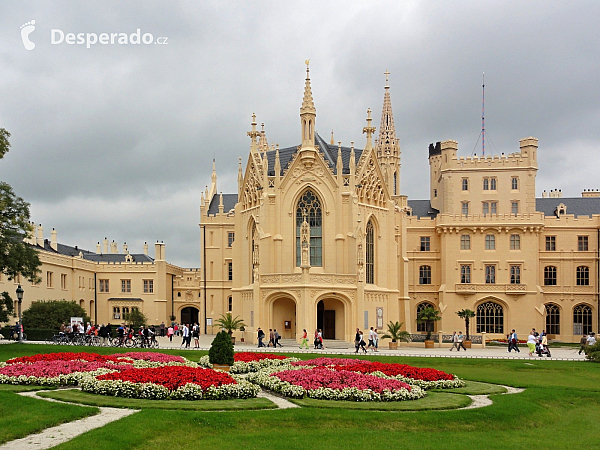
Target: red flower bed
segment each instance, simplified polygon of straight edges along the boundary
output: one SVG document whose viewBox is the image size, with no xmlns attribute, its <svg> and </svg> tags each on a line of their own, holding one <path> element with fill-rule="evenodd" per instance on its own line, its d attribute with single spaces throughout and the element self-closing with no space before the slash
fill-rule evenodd
<svg viewBox="0 0 600 450">
<path fill-rule="evenodd" d="M 102 375 L 95 377 L 99 380 L 116 380 L 127 381 L 135 383 L 151 383 L 161 385 L 172 391 L 189 383 L 200 385 L 203 391 L 212 386 L 217 387 L 228 384 L 237 384 L 235 380 L 227 374 L 222 372 L 218 372 L 211 369 L 197 368 L 182 366 L 165 366 L 156 368 L 130 369 L 119 372 L 115 372 Z"/>
<path fill-rule="evenodd" d="M 349 365 L 342 365 L 332 366 L 333 369 L 338 371 L 343 370 L 364 373 L 370 373 L 379 371 L 389 376 L 394 376 L 401 375 L 408 378 L 427 381 L 453 380 L 455 376 L 435 369 L 427 368 L 417 368 L 404 364 L 384 363 L 367 361 L 362 362 Z"/>
<path fill-rule="evenodd" d="M 265 353 L 244 352 L 234 353 L 234 362 L 242 362 L 259 361 L 267 359 L 278 360 L 283 360 L 288 358 L 287 356 Z"/>
<path fill-rule="evenodd" d="M 8 364 L 20 364 L 18 363 L 31 364 L 41 362 L 66 361 L 82 361 L 104 363 L 112 362 L 113 363 L 130 363 L 131 359 L 148 361 L 165 363 L 172 362 L 185 362 L 184 358 L 177 356 L 173 356 L 160 353 L 136 352 L 130 352 L 121 354 L 105 355 L 100 355 L 95 353 L 81 352 L 77 353 L 73 352 L 63 352 L 61 353 L 52 353 L 14 358 L 5 362 Z"/>
</svg>

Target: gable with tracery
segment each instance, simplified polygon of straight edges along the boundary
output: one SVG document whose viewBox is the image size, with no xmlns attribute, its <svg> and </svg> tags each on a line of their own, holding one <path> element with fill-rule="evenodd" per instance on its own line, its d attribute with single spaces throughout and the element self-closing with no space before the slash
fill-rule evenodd
<svg viewBox="0 0 600 450">
<path fill-rule="evenodd" d="M 357 169 L 357 181 L 356 192 L 360 203 L 381 207 L 385 207 L 388 196 L 380 166 L 375 157 L 374 152 L 371 150 L 363 152 L 359 161 L 359 165 Z"/>
</svg>

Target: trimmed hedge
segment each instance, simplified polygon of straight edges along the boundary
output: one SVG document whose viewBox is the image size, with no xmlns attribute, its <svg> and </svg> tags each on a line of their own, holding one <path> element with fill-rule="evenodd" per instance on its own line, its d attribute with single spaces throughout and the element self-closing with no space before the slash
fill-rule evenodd
<svg viewBox="0 0 600 450">
<path fill-rule="evenodd" d="M 24 332 L 27 336 L 27 339 L 31 341 L 43 341 L 47 339 L 52 337 L 58 331 L 50 329 L 35 329 L 25 329 Z M 14 330 L 14 326 L 9 327 L 4 327 L 0 329 L 0 334 L 2 334 L 5 339 L 10 339 Z"/>
</svg>

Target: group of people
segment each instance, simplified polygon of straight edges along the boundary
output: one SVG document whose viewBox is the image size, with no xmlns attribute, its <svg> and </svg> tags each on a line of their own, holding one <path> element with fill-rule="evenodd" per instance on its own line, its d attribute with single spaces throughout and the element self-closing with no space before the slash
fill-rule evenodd
<svg viewBox="0 0 600 450">
<path fill-rule="evenodd" d="M 533 327 L 528 336 L 527 345 L 529 349 L 529 356 L 531 357 L 535 354 L 541 357 L 541 356 L 545 355 L 548 357 L 552 357 L 548 345 L 548 337 L 544 329 L 541 334 L 536 331 Z"/>
<path fill-rule="evenodd" d="M 190 348 L 191 344 L 191 339 L 194 338 L 194 348 L 200 349 L 199 340 L 200 329 L 198 323 L 190 324 L 185 324 L 179 325 L 176 323 L 172 323 L 167 329 L 166 333 L 168 338 L 171 343 L 174 335 L 182 337 L 182 342 L 179 348 Z"/>
<path fill-rule="evenodd" d="M 464 345 L 464 340 L 465 338 L 462 331 L 457 332 L 455 331 L 453 332 L 452 341 L 452 346 L 450 349 L 451 352 L 455 347 L 457 351 L 460 351 L 461 347 L 464 351 L 467 351 L 467 349 Z"/>
<path fill-rule="evenodd" d="M 265 345 L 263 341 L 266 336 L 263 330 L 259 327 L 257 331 L 258 347 L 268 347 L 272 346 L 274 348 L 278 347 L 283 347 L 280 342 L 281 336 L 276 329 L 269 329 L 269 342 Z M 306 335 L 306 330 L 304 330 L 304 331 Z"/>
<path fill-rule="evenodd" d="M 578 353 L 580 356 L 582 352 L 585 352 L 586 347 L 595 345 L 597 342 L 595 335 L 592 331 L 589 335 L 585 334 L 583 334 L 581 339 L 580 340 L 580 348 Z"/>
<path fill-rule="evenodd" d="M 379 339 L 377 329 L 378 328 L 370 327 L 369 333 L 368 344 L 364 341 L 364 336 L 363 331 L 358 328 L 356 330 L 355 338 L 354 342 L 355 346 L 355 353 L 358 353 L 361 349 L 364 353 L 368 353 L 367 349 L 371 349 L 374 352 L 378 352 L 378 347 Z"/>
</svg>

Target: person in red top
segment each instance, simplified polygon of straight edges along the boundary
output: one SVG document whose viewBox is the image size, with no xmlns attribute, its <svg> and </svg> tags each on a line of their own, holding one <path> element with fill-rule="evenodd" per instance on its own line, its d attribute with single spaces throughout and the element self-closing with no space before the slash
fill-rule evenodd
<svg viewBox="0 0 600 450">
<path fill-rule="evenodd" d="M 307 333 L 306 329 L 303 329 L 302 344 L 301 343 L 300 349 L 304 348 L 305 345 L 307 350 L 309 348 L 308 343 Z"/>
</svg>

